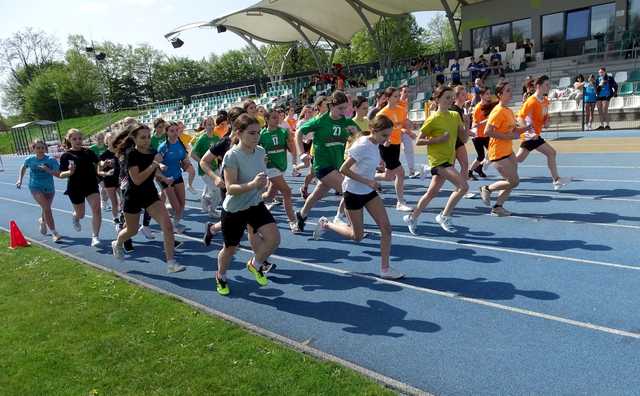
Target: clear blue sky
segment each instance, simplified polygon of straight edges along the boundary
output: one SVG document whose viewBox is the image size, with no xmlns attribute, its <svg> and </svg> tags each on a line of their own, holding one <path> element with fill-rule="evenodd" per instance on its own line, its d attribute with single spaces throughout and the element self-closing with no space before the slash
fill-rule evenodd
<svg viewBox="0 0 640 396">
<path fill-rule="evenodd" d="M 3 23 L 0 27 L 0 38 L 6 38 L 15 32 L 30 26 L 54 35 L 65 49 L 68 34 L 81 34 L 89 40 L 101 41 L 105 40 L 130 44 L 147 43 L 169 55 L 184 56 L 195 59 L 206 57 L 212 52 L 219 54 L 231 49 L 242 48 L 246 43 L 230 32 L 219 34 L 214 30 L 197 29 L 183 33 L 181 37 L 186 43 L 179 49 L 174 49 L 162 36 L 175 27 L 197 21 L 207 21 L 253 4 L 258 0 L 198 0 L 188 1 L 166 0 L 84 0 L 45 1 L 25 0 L 0 0 Z M 415 13 L 418 23 L 423 27 L 435 13 L 429 12 Z"/>
</svg>

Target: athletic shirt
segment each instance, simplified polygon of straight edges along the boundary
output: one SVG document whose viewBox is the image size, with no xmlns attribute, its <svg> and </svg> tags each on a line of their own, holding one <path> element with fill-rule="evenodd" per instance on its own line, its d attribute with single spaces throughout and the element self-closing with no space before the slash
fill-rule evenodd
<svg viewBox="0 0 640 396">
<path fill-rule="evenodd" d="M 82 147 L 80 150 L 69 150 L 62 154 L 60 161 L 60 170 L 64 172 L 69 170 L 69 164 L 72 160 L 75 164 L 75 172 L 68 179 L 66 194 L 70 192 L 78 192 L 87 190 L 89 185 L 90 186 L 98 183 L 96 168 L 96 164 L 100 161 L 93 151 Z"/>
<path fill-rule="evenodd" d="M 540 136 L 546 120 L 548 116 L 549 101 L 546 97 L 540 102 L 535 95 L 531 95 L 524 103 L 519 111 L 518 115 L 525 123 L 527 117 L 530 117 L 533 126 L 536 134 Z M 522 134 L 521 139 L 524 140 L 524 134 Z"/>
<path fill-rule="evenodd" d="M 166 135 L 161 136 L 157 135 L 155 131 L 154 131 L 151 136 L 150 140 L 150 144 L 153 149 L 157 151 L 161 143 L 165 142 L 166 140 Z"/>
<path fill-rule="evenodd" d="M 221 124 L 214 127 L 214 134 L 220 139 L 226 135 L 229 129 L 229 125 L 226 121 L 222 123 Z"/>
<path fill-rule="evenodd" d="M 480 103 L 475 106 L 473 114 L 473 124 L 476 125 L 483 121 L 487 119 L 486 113 L 482 110 L 482 106 Z M 482 124 L 477 126 L 477 130 L 476 137 L 481 138 L 485 137 L 486 122 Z"/>
<path fill-rule="evenodd" d="M 167 177 L 171 177 L 175 180 L 181 177 L 182 173 L 181 161 L 186 157 L 187 153 L 183 143 L 178 139 L 174 144 L 167 141 L 159 145 L 158 151 L 163 157 L 162 163 L 167 166 L 167 170 L 162 174 Z"/>
<path fill-rule="evenodd" d="M 367 132 L 370 130 L 369 121 L 367 118 L 358 119 L 357 117 L 352 119 L 356 124 L 362 132 Z"/>
<path fill-rule="evenodd" d="M 95 153 L 97 157 L 99 157 L 107 150 L 107 146 L 103 144 L 103 145 L 94 144 L 88 148 Z"/>
<path fill-rule="evenodd" d="M 210 148 L 220 140 L 220 138 L 214 134 L 211 138 L 206 132 L 197 139 L 192 150 L 198 157 L 202 159 L 203 157 Z M 217 161 L 215 159 L 211 161 L 210 166 L 212 170 L 216 170 L 218 167 Z M 199 163 L 198 164 L 198 174 L 201 176 L 205 174 Z"/>
<path fill-rule="evenodd" d="M 45 154 L 42 159 L 38 159 L 36 155 L 32 155 L 26 158 L 23 164 L 25 167 L 29 169 L 29 183 L 28 185 L 29 189 L 35 190 L 46 193 L 53 193 L 55 190 L 54 185 L 53 176 L 38 167 L 45 164 L 51 171 L 58 171 L 59 167 L 58 162 L 54 159 Z"/>
<path fill-rule="evenodd" d="M 268 128 L 264 128 L 260 133 L 259 144 L 261 146 L 266 150 L 267 160 L 267 168 L 274 168 L 283 172 L 286 171 L 288 163 L 287 158 L 287 145 L 289 137 L 289 133 L 287 129 L 281 128 L 277 128 L 274 130 L 269 130 Z"/>
<path fill-rule="evenodd" d="M 351 119 L 343 117 L 335 120 L 330 117 L 330 112 L 327 112 L 307 122 L 300 128 L 300 132 L 304 135 L 313 132 L 314 134 L 313 146 L 312 146 L 314 158 L 313 169 L 317 174 L 322 169 L 331 168 L 338 170 L 344 161 L 344 155 L 345 145 L 351 134 L 346 128 L 352 126 L 358 129 L 357 124 Z"/>
<path fill-rule="evenodd" d="M 454 64 L 452 64 L 450 68 L 450 71 L 452 75 L 452 78 L 459 78 L 460 76 L 460 64 L 458 63 Z"/>
<path fill-rule="evenodd" d="M 597 92 L 597 97 L 600 98 L 607 98 L 611 96 L 612 96 L 611 87 L 608 77 L 602 78 L 599 75 L 596 80 L 596 86 L 600 88 Z M 604 79 L 604 83 L 601 87 L 600 85 L 601 81 L 603 81 Z"/>
<path fill-rule="evenodd" d="M 376 173 L 376 169 L 380 162 L 381 158 L 380 156 L 379 145 L 372 142 L 369 136 L 360 136 L 352 145 L 348 151 L 347 157 L 353 158 L 356 162 L 351 168 L 351 171 L 368 179 L 374 179 Z M 354 194 L 365 195 L 375 190 L 370 187 L 349 177 L 345 177 L 342 185 L 344 190 Z"/>
<path fill-rule="evenodd" d="M 515 116 L 512 110 L 508 107 L 504 107 L 499 103 L 491 112 L 488 118 L 487 125 L 493 125 L 496 133 L 509 134 L 513 133 L 516 123 Z M 506 157 L 512 154 L 512 139 L 506 140 L 491 138 L 489 144 L 489 150 L 488 154 L 491 161 Z"/>
<path fill-rule="evenodd" d="M 380 115 L 384 115 L 390 119 L 394 124 L 391 135 L 390 134 L 389 142 L 394 145 L 398 145 L 401 144 L 402 129 L 404 128 L 407 117 L 407 113 L 406 108 L 400 106 L 396 106 L 393 108 L 386 106 L 376 114 Z"/>
<path fill-rule="evenodd" d="M 454 111 L 449 111 L 444 113 L 440 112 L 435 112 L 426 120 L 421 129 L 422 135 L 431 138 L 441 136 L 449 132 L 449 139 L 443 143 L 433 144 L 427 146 L 429 165 L 432 168 L 448 163 L 453 164 L 455 156 L 455 144 L 458 137 L 458 128 L 463 125 L 458 113 Z"/>
<path fill-rule="evenodd" d="M 257 146 L 253 153 L 248 153 L 241 149 L 241 145 L 235 145 L 225 155 L 222 164 L 222 169 L 235 169 L 237 172 L 236 184 L 243 184 L 251 182 L 257 174 L 262 172 L 266 173 L 266 167 L 265 162 L 266 152 L 263 147 Z M 261 196 L 263 189 L 255 188 L 251 190 L 237 195 L 233 195 L 228 192 L 223 202 L 223 208 L 226 212 L 233 213 L 245 210 L 262 202 Z"/>
<path fill-rule="evenodd" d="M 147 154 L 141 152 L 134 148 L 129 151 L 125 156 L 125 164 L 127 171 L 127 187 L 124 196 L 125 200 L 132 200 L 141 199 L 141 197 L 157 196 L 158 192 L 154 183 L 155 171 L 139 185 L 136 185 L 131 178 L 129 170 L 135 166 L 138 167 L 139 172 L 143 172 L 153 163 L 156 153 L 153 149 Z"/>
<path fill-rule="evenodd" d="M 584 102 L 587 103 L 595 103 L 597 98 L 596 89 L 594 85 L 590 83 L 586 82 L 584 86 Z"/>
<path fill-rule="evenodd" d="M 313 132 L 303 136 L 303 142 L 308 144 L 308 143 L 312 142 L 313 138 Z M 304 120 L 299 120 L 297 123 L 297 129 L 295 130 L 300 130 L 301 126 L 303 125 L 311 119 L 302 119 Z"/>
<path fill-rule="evenodd" d="M 109 150 L 105 150 L 99 157 L 100 161 L 112 160 L 114 166 L 108 166 L 105 164 L 102 169 L 104 173 L 114 169 L 114 172 L 112 176 L 105 176 L 104 179 L 117 180 L 120 172 L 119 163 L 114 153 Z"/>
</svg>

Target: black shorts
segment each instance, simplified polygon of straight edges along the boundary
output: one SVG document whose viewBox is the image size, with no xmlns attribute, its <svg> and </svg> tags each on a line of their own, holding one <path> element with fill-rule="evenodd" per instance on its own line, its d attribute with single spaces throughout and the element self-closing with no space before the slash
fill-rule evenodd
<svg viewBox="0 0 640 396">
<path fill-rule="evenodd" d="M 431 169 L 430 171 L 433 176 L 438 175 L 440 170 L 454 166 L 452 164 L 447 162 L 447 163 L 442 164 L 432 168 Z"/>
<path fill-rule="evenodd" d="M 227 212 L 223 209 L 221 213 L 221 223 L 224 243 L 226 247 L 238 246 L 243 237 L 245 230 L 249 224 L 256 233 L 260 227 L 276 222 L 273 217 L 262 201 L 257 205 L 236 213 Z"/>
<path fill-rule="evenodd" d="M 312 142 L 307 143 L 303 142 L 303 148 L 305 153 L 310 153 L 311 148 L 312 146 Z"/>
<path fill-rule="evenodd" d="M 394 170 L 401 166 L 400 158 L 401 146 L 400 144 L 390 144 L 389 146 L 379 145 L 379 150 L 381 157 L 385 164 L 385 168 L 388 170 Z"/>
<path fill-rule="evenodd" d="M 490 138 L 488 137 L 475 137 L 477 138 L 472 138 L 472 141 L 477 154 L 477 160 L 482 162 L 485 158 L 485 149 L 488 149 Z"/>
<path fill-rule="evenodd" d="M 98 182 L 94 183 L 89 183 L 91 184 L 83 186 L 77 191 L 73 191 L 68 190 L 64 193 L 69 196 L 71 202 L 76 205 L 84 203 L 87 197 L 93 194 L 99 193 Z"/>
<path fill-rule="evenodd" d="M 456 150 L 460 147 L 464 146 L 465 145 L 461 140 L 460 138 L 456 138 L 455 150 Z"/>
<path fill-rule="evenodd" d="M 495 159 L 491 159 L 491 162 L 498 162 L 511 157 L 514 154 L 512 153 L 506 156 Z"/>
<path fill-rule="evenodd" d="M 345 208 L 348 210 L 360 210 L 365 207 L 367 203 L 378 196 L 378 194 L 375 190 L 367 194 L 355 194 L 348 191 L 345 191 L 343 195 L 344 200 L 345 204 Z"/>
<path fill-rule="evenodd" d="M 157 192 L 153 194 L 138 194 L 134 196 L 128 195 L 126 192 L 123 201 L 123 212 L 129 214 L 136 214 L 140 213 L 144 208 L 145 210 L 157 201 L 159 201 L 159 198 Z"/>
<path fill-rule="evenodd" d="M 332 172 L 338 170 L 334 167 L 327 167 L 319 169 L 316 173 L 315 171 L 316 177 L 320 180 L 321 180 L 326 176 Z"/>
<path fill-rule="evenodd" d="M 542 137 L 538 137 L 537 139 L 528 140 L 521 143 L 520 147 L 529 151 L 532 151 L 536 149 L 546 143 L 544 139 Z"/>
<path fill-rule="evenodd" d="M 611 96 L 607 96 L 605 97 L 598 97 L 597 96 L 596 101 L 600 102 L 598 101 L 608 101 L 606 102 L 610 101 L 612 97 Z"/>
<path fill-rule="evenodd" d="M 118 188 L 120 184 L 119 178 L 116 176 L 107 176 L 102 179 L 105 188 Z"/>
<path fill-rule="evenodd" d="M 171 186 L 173 186 L 184 183 L 183 177 L 181 175 L 179 178 L 174 180 Z M 169 187 L 170 186 L 160 180 L 159 183 L 163 190 Z"/>
</svg>

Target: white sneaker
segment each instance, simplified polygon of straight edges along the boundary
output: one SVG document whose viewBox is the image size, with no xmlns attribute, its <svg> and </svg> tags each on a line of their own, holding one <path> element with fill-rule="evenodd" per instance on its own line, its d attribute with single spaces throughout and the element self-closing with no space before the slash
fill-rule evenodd
<svg viewBox="0 0 640 396">
<path fill-rule="evenodd" d="M 413 235 L 417 235 L 417 219 L 414 219 L 411 214 L 406 214 L 403 218 L 404 223 L 408 226 L 409 232 Z"/>
<path fill-rule="evenodd" d="M 183 234 L 185 230 L 187 228 L 178 221 L 175 221 L 173 225 L 174 231 L 178 234 Z"/>
<path fill-rule="evenodd" d="M 294 222 L 289 222 L 289 225 L 290 229 L 293 234 L 299 234 L 300 232 L 299 227 L 298 229 L 297 221 L 292 221 Z"/>
<path fill-rule="evenodd" d="M 41 217 L 40 219 L 39 217 L 38 222 L 39 226 L 39 230 L 42 235 L 46 235 L 47 233 L 47 229 L 46 225 Z"/>
<path fill-rule="evenodd" d="M 186 269 L 184 266 L 180 265 L 174 260 L 171 260 L 167 262 L 167 272 L 170 273 L 175 273 L 183 271 Z"/>
<path fill-rule="evenodd" d="M 117 240 L 116 242 L 115 240 L 111 242 L 112 249 L 112 253 L 115 258 L 120 261 L 124 261 L 124 251 L 123 247 L 117 245 Z"/>
<path fill-rule="evenodd" d="M 486 186 L 482 186 L 480 189 L 480 196 L 482 201 L 486 206 L 490 207 L 491 205 L 491 193 Z"/>
<path fill-rule="evenodd" d="M 187 189 L 190 193 L 195 195 L 199 193 L 198 192 L 194 187 L 190 186 Z"/>
<path fill-rule="evenodd" d="M 347 221 L 346 220 L 343 216 L 339 215 L 336 215 L 333 220 L 332 222 L 335 224 L 340 225 L 348 225 Z"/>
<path fill-rule="evenodd" d="M 75 217 L 75 213 L 72 218 L 73 226 L 73 227 L 77 232 L 81 232 L 81 225 L 80 220 Z"/>
<path fill-rule="evenodd" d="M 510 212 L 502 207 L 500 206 L 501 207 L 496 207 L 492 208 L 491 213 L 492 216 L 499 217 L 507 217 L 511 215 L 511 212 Z"/>
<path fill-rule="evenodd" d="M 206 198 L 202 197 L 200 201 L 201 204 L 201 208 L 202 212 L 209 212 L 210 208 L 210 200 Z"/>
<path fill-rule="evenodd" d="M 155 235 L 151 228 L 147 226 L 140 226 L 139 231 L 144 235 L 147 240 L 153 240 L 155 239 Z"/>
<path fill-rule="evenodd" d="M 427 178 L 430 174 L 430 168 L 427 164 L 423 165 L 423 169 L 421 175 L 421 180 L 423 180 Z"/>
<path fill-rule="evenodd" d="M 556 191 L 561 189 L 565 186 L 569 184 L 572 180 L 571 178 L 560 177 L 560 178 L 553 182 L 553 186 Z"/>
<path fill-rule="evenodd" d="M 98 237 L 94 236 L 93 236 L 91 240 L 91 245 L 92 247 L 96 247 L 100 246 L 101 243 Z"/>
<path fill-rule="evenodd" d="M 319 220 L 314 230 L 313 235 L 314 240 L 319 240 L 325 230 L 324 228 L 328 222 L 327 218 L 323 216 Z"/>
<path fill-rule="evenodd" d="M 471 199 L 475 197 L 476 195 L 476 194 L 472 192 L 470 192 L 466 193 L 463 197 L 466 199 Z"/>
<path fill-rule="evenodd" d="M 451 224 L 451 218 L 450 216 L 446 216 L 442 214 L 438 214 L 435 219 L 437 223 L 441 226 L 441 228 L 447 232 L 451 233 L 455 233 L 456 231 L 455 226 L 454 228 Z"/>
<path fill-rule="evenodd" d="M 410 179 L 416 179 L 420 178 L 421 175 L 420 172 L 416 171 L 412 172 L 409 172 L 408 177 Z"/>
<path fill-rule="evenodd" d="M 396 209 L 397 211 L 406 212 L 411 212 L 413 209 L 410 207 L 406 205 L 406 203 L 399 201 L 398 201 L 396 205 Z"/>
<path fill-rule="evenodd" d="M 392 267 L 388 267 L 386 271 L 381 270 L 380 273 L 380 277 L 384 279 L 391 280 L 395 280 L 403 278 L 406 275 L 402 273 L 397 271 Z"/>
<path fill-rule="evenodd" d="M 59 243 L 62 238 L 62 236 L 56 231 L 52 231 L 52 241 L 55 243 Z"/>
</svg>

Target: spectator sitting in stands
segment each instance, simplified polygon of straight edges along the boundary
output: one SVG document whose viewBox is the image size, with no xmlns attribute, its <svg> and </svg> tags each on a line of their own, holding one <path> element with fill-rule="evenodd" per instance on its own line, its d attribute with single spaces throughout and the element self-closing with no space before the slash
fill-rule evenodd
<svg viewBox="0 0 640 396">
<path fill-rule="evenodd" d="M 573 85 L 573 91 L 572 96 L 576 101 L 577 106 L 579 107 L 583 97 L 583 90 L 585 83 L 586 83 L 585 78 L 582 74 L 579 74 L 576 78 Z"/>
<path fill-rule="evenodd" d="M 533 43 L 528 37 L 522 45 L 522 49 L 523 47 L 525 51 L 525 61 L 528 62 L 532 61 L 533 45 Z"/>
<path fill-rule="evenodd" d="M 471 91 L 474 95 L 473 99 L 471 103 L 471 107 L 474 108 L 476 104 L 480 102 L 480 91 L 485 88 L 484 87 L 484 80 L 480 78 L 475 78 L 475 83 Z"/>
<path fill-rule="evenodd" d="M 504 74 L 501 54 L 497 52 L 498 51 L 494 48 L 491 53 L 490 60 L 490 64 L 494 71 L 494 74 L 502 76 Z"/>
<path fill-rule="evenodd" d="M 461 85 L 461 80 L 460 67 L 459 60 L 455 58 L 455 62 L 450 66 L 450 70 L 452 82 L 453 87 L 454 86 Z"/>
<path fill-rule="evenodd" d="M 487 62 L 483 55 L 480 55 L 479 59 L 477 63 L 477 64 L 479 75 L 478 77 L 482 79 L 486 79 L 490 73 L 490 70 Z"/>
<path fill-rule="evenodd" d="M 436 74 L 436 82 L 442 85 L 445 83 L 444 69 L 440 64 L 436 64 L 435 68 L 433 69 L 433 73 Z"/>
<path fill-rule="evenodd" d="M 471 81 L 475 81 L 475 79 L 479 77 L 479 68 L 477 62 L 476 62 L 474 57 L 471 57 L 470 62 L 467 68 L 467 71 L 469 71 Z"/>
</svg>

